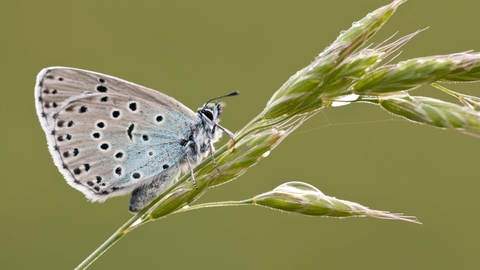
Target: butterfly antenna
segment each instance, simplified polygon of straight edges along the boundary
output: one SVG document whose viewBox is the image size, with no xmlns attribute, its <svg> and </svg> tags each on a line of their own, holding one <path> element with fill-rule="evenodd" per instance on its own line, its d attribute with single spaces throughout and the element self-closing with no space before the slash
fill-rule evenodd
<svg viewBox="0 0 480 270">
<path fill-rule="evenodd" d="M 239 95 L 239 91 L 235 91 L 228 94 L 224 95 L 223 95 L 213 98 L 209 100 L 205 103 L 204 107 L 208 105 L 211 101 L 219 99 L 226 97 L 234 96 Z"/>
</svg>

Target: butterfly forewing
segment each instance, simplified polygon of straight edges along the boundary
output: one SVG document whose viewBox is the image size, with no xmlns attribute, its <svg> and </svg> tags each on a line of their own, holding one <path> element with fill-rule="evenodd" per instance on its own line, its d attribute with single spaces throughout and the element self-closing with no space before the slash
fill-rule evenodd
<svg viewBox="0 0 480 270">
<path fill-rule="evenodd" d="M 89 94 L 96 93 L 100 93 L 111 94 L 116 93 L 123 94 L 130 97 L 135 97 L 153 102 L 160 106 L 174 110 L 184 114 L 188 118 L 195 118 L 195 113 L 171 97 L 157 91 L 117 78 L 111 76 L 89 71 L 71 68 L 55 67 L 43 69 L 38 75 L 35 94 L 38 114 L 43 116 L 47 121 L 46 125 L 51 126 L 51 119 L 55 113 L 59 111 L 71 101 Z"/>
</svg>

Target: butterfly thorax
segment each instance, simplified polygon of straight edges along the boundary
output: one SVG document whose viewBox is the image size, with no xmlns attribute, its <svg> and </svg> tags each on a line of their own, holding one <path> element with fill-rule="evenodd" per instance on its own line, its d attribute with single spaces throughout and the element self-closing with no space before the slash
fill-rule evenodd
<svg viewBox="0 0 480 270">
<path fill-rule="evenodd" d="M 214 152 L 214 148 L 213 143 L 219 140 L 222 135 L 222 130 L 217 128 L 221 113 L 221 108 L 219 103 L 212 106 L 205 106 L 199 109 L 198 110 L 198 119 L 199 121 L 192 126 L 192 132 L 190 137 L 187 143 L 189 148 L 187 155 L 189 159 L 193 164 L 193 165 L 197 165 L 201 160 L 210 154 Z"/>
</svg>

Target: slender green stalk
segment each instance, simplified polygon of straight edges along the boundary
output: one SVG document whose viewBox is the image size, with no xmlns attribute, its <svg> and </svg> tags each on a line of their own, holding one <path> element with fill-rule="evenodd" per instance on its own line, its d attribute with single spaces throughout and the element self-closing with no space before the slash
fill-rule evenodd
<svg viewBox="0 0 480 270">
<path fill-rule="evenodd" d="M 456 98 L 463 104 L 469 108 L 469 109 L 477 111 L 480 111 L 480 98 L 473 96 L 458 93 L 436 83 L 433 83 L 432 86 Z"/>
<path fill-rule="evenodd" d="M 89 266 L 120 239 L 122 237 L 131 230 L 128 229 L 138 220 L 138 218 L 139 214 L 137 214 L 128 221 L 121 227 L 112 235 L 100 246 L 92 253 L 81 263 L 74 269 L 78 270 L 87 269 L 88 265 Z"/>
<path fill-rule="evenodd" d="M 206 208 L 220 207 L 233 206 L 245 206 L 252 205 L 251 200 L 246 200 L 242 201 L 230 201 L 214 202 L 199 204 L 186 207 L 183 208 L 177 211 L 176 212 L 176 213 L 180 213 Z"/>
<path fill-rule="evenodd" d="M 228 201 L 199 204 L 182 208 L 175 213 L 178 213 L 205 208 L 231 206 L 261 206 L 272 209 L 277 210 L 312 216 L 333 217 L 339 218 L 354 217 L 370 217 L 383 219 L 398 220 L 421 224 L 415 217 L 392 213 L 386 211 L 372 210 L 357 203 L 339 199 L 325 195 L 319 190 L 313 186 L 302 182 L 290 182 L 281 185 L 271 191 L 256 196 L 250 199 L 239 201 Z"/>
</svg>

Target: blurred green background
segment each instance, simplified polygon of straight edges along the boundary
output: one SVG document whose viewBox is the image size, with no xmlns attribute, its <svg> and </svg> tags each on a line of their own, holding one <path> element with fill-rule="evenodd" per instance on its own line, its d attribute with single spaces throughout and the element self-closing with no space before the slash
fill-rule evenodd
<svg viewBox="0 0 480 270">
<path fill-rule="evenodd" d="M 44 67 L 61 65 L 91 70 L 118 77 L 165 92 L 194 110 L 211 97 L 237 90 L 242 91 L 240 96 L 223 100 L 229 104 L 223 115 L 222 125 L 235 132 L 262 110 L 269 97 L 294 73 L 306 65 L 345 29 L 371 11 L 390 2 L 386 0 L 355 1 L 21 1 L 1 0 L 0 5 L 0 86 L 0 168 L 1 176 L 0 269 L 73 269 L 131 216 L 127 210 L 129 197 L 113 198 L 102 204 L 88 203 L 82 194 L 68 186 L 52 162 L 34 107 L 34 84 L 37 73 Z M 424 225 L 365 218 L 339 219 L 312 218 L 253 207 L 207 209 L 172 216 L 142 227 L 126 236 L 92 265 L 90 269 L 362 269 L 474 269 L 480 266 L 479 231 L 480 225 L 478 163 L 480 140 L 454 131 L 445 131 L 400 120 L 372 105 L 361 104 L 326 109 L 285 140 L 271 155 L 237 180 L 209 191 L 200 202 L 248 198 L 294 179 L 312 184 L 328 195 L 360 203 L 371 208 L 417 216 Z M 397 31 L 402 35 L 431 26 L 403 48 L 404 52 L 397 60 L 430 55 L 452 53 L 473 49 L 480 51 L 479 18 L 480 1 L 438 1 L 407 1 L 373 40 L 377 44 Z M 479 84 L 450 85 L 453 90 L 480 96 Z M 412 93 L 449 99 L 430 86 Z"/>
</svg>

